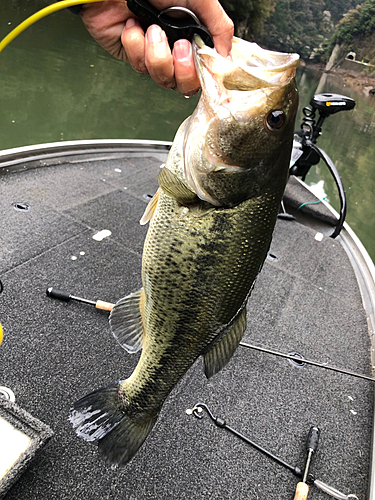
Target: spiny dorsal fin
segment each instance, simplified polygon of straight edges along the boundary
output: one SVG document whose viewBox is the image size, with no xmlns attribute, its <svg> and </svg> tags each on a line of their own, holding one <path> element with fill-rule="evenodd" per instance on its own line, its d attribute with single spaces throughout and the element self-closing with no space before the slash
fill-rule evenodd
<svg viewBox="0 0 375 500">
<path fill-rule="evenodd" d="M 127 352 L 132 353 L 138 352 L 142 348 L 144 335 L 144 332 L 141 313 L 143 306 L 144 294 L 143 287 L 142 289 L 123 298 L 118 301 L 112 310 L 109 319 L 110 326 L 114 336 L 119 343 Z"/>
<path fill-rule="evenodd" d="M 155 212 L 159 198 L 160 192 L 160 188 L 159 188 L 149 202 L 143 215 L 140 221 L 140 225 L 144 225 L 148 223 L 152 218 Z"/>
<path fill-rule="evenodd" d="M 189 187 L 167 168 L 163 167 L 160 172 L 158 176 L 158 181 L 160 186 L 166 194 L 177 200 L 181 205 L 187 205 L 195 203 L 199 201 L 199 199 L 195 193 Z"/>
<path fill-rule="evenodd" d="M 246 306 L 239 315 L 232 327 L 226 335 L 212 348 L 203 356 L 204 364 L 204 371 L 207 378 L 211 377 L 220 371 L 230 360 L 238 346 L 241 340 L 246 327 Z"/>
</svg>

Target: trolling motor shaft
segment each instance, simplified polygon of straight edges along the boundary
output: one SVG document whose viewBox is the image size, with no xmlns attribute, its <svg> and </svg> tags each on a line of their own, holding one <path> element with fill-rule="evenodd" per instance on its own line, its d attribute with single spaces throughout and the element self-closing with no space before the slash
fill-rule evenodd
<svg viewBox="0 0 375 500">
<path fill-rule="evenodd" d="M 299 176 L 304 180 L 311 166 L 318 164 L 321 159 L 323 160 L 332 175 L 338 189 L 340 201 L 340 216 L 334 231 L 330 236 L 336 239 L 342 228 L 346 214 L 346 197 L 344 188 L 339 174 L 334 164 L 327 154 L 322 149 L 316 145 L 317 140 L 320 136 L 323 123 L 327 117 L 340 111 L 353 109 L 355 105 L 355 101 L 348 97 L 337 94 L 326 93 L 316 95 L 311 99 L 310 104 L 312 108 L 307 107 L 303 108 L 304 119 L 301 125 L 301 129 L 295 133 L 300 139 L 294 143 L 299 146 L 293 148 L 293 157 L 295 157 L 295 162 L 290 169 L 290 175 Z M 315 116 L 317 110 L 319 113 L 319 118 L 316 123 Z"/>
</svg>

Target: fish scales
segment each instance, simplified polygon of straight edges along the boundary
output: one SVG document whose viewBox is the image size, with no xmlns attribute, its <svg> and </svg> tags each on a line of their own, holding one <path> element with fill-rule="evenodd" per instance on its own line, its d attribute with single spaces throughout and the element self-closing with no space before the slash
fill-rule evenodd
<svg viewBox="0 0 375 500">
<path fill-rule="evenodd" d="M 111 313 L 110 322 L 113 334 L 120 344 L 130 353 L 142 350 L 138 364 L 130 377 L 93 392 L 75 403 L 71 411 L 70 420 L 78 435 L 88 441 L 98 441 L 100 452 L 111 462 L 124 465 L 135 455 L 154 425 L 165 399 L 178 382 L 199 356 L 203 356 L 205 373 L 208 378 L 220 371 L 229 361 L 238 346 L 246 327 L 246 307 L 252 288 L 266 257 L 287 177 L 298 98 L 294 77 L 299 56 L 266 51 L 254 44 L 233 38 L 233 61 L 226 60 L 199 42 L 193 44 L 195 61 L 202 87 L 202 96 L 194 113 L 179 127 L 166 164 L 159 173 L 160 188 L 148 205 L 141 223 L 150 222 L 144 246 L 142 261 L 142 289 L 119 300 Z"/>
<path fill-rule="evenodd" d="M 138 394 L 151 396 L 152 401 L 147 401 L 148 408 L 155 407 L 158 411 L 162 403 L 180 378 L 192 364 L 220 334 L 244 305 L 249 292 L 249 283 L 254 281 L 262 265 L 270 243 L 270 232 L 279 208 L 278 197 L 266 192 L 262 198 L 247 200 L 233 210 L 217 210 L 201 218 L 181 214 L 178 203 L 166 195 L 161 196 L 145 242 L 143 265 L 143 282 L 152 284 L 150 289 L 145 288 L 144 324 L 148 334 L 147 341 L 143 348 L 139 365 L 142 369 L 134 372 L 131 378 L 123 384 L 126 394 L 136 398 Z M 266 211 L 263 204 L 270 199 L 274 204 Z M 148 300 L 156 294 L 158 301 Z"/>
</svg>

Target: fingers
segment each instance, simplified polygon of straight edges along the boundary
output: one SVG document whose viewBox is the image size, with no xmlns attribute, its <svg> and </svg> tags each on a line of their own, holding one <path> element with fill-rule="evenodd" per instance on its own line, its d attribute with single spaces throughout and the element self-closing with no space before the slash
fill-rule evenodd
<svg viewBox="0 0 375 500">
<path fill-rule="evenodd" d="M 197 15 L 200 20 L 209 30 L 213 36 L 215 47 L 219 54 L 224 57 L 228 56 L 231 50 L 232 42 L 234 31 L 233 23 L 220 4 L 218 0 L 151 0 L 151 2 L 157 9 L 162 10 L 172 5 L 186 7 Z"/>
<path fill-rule="evenodd" d="M 164 88 L 172 88 L 186 95 L 193 95 L 199 90 L 200 86 L 193 59 L 191 43 L 186 40 L 178 40 L 174 45 L 173 53 L 172 54 L 164 31 L 159 27 L 155 25 L 150 26 L 145 35 L 139 22 L 134 18 L 129 18 L 126 23 L 121 37 L 121 41 L 127 55 L 128 61 L 137 72 L 150 75 L 158 85 Z"/>
<path fill-rule="evenodd" d="M 149 27 L 145 35 L 139 22 L 128 9 L 126 2 L 119 2 L 115 0 L 84 5 L 81 11 L 81 16 L 87 28 L 94 38 L 111 54 L 130 63 L 135 70 L 141 73 L 149 73 L 159 86 L 166 88 L 174 88 L 187 95 L 195 93 L 199 87 L 199 83 L 194 66 L 190 43 L 185 40 L 176 41 L 172 56 L 165 33 L 158 27 L 154 25 Z M 233 31 L 233 24 L 224 11 L 217 0 L 151 0 L 158 9 L 170 6 L 171 2 L 183 5 L 195 12 L 212 33 L 217 51 L 226 58 L 231 50 Z"/>
<path fill-rule="evenodd" d="M 198 92 L 200 84 L 193 60 L 192 47 L 190 42 L 184 39 L 182 39 L 175 42 L 172 54 L 173 54 L 173 58 L 175 75 L 175 80 L 177 85 L 177 89 L 186 96 L 191 96 Z"/>
<path fill-rule="evenodd" d="M 121 41 L 121 35 L 124 28 L 126 19 L 130 18 L 130 13 L 125 2 L 121 2 L 108 0 L 103 2 L 88 4 L 84 4 L 80 13 L 82 19 L 88 30 L 96 41 L 106 50 L 116 58 L 128 61 L 127 55 Z"/>
<path fill-rule="evenodd" d="M 145 38 L 145 64 L 150 75 L 158 85 L 164 88 L 174 88 L 176 84 L 174 76 L 174 71 L 173 58 L 165 32 L 158 25 L 151 25 L 147 30 Z"/>
<path fill-rule="evenodd" d="M 131 17 L 127 20 L 123 31 L 121 35 L 121 42 L 127 55 L 128 62 L 130 63 L 134 70 L 140 73 L 147 74 L 148 72 L 145 62 L 145 38 L 143 30 L 140 24 L 136 19 Z"/>
<path fill-rule="evenodd" d="M 224 57 L 228 56 L 231 50 L 234 31 L 234 27 L 233 23 L 217 0 L 187 0 L 187 7 L 195 13 L 203 24 L 209 29 L 213 37 L 215 47 L 218 53 Z"/>
</svg>

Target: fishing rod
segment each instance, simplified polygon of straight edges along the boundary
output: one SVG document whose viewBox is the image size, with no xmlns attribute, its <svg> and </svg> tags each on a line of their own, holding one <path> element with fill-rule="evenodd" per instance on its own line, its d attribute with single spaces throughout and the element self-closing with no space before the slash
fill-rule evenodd
<svg viewBox="0 0 375 500">
<path fill-rule="evenodd" d="M 226 430 L 257 450 L 280 465 L 292 472 L 295 476 L 301 479 L 306 484 L 310 484 L 316 486 L 317 488 L 338 500 L 347 500 L 354 499 L 358 500 L 357 496 L 353 494 L 346 495 L 335 488 L 315 478 L 309 471 L 309 466 L 313 453 L 316 451 L 319 435 L 316 430 L 316 427 L 311 427 L 307 442 L 308 456 L 304 472 L 298 467 L 289 464 L 282 459 L 263 447 L 253 441 L 228 425 L 225 420 L 219 417 L 215 417 L 206 404 L 202 403 L 198 403 L 191 409 L 186 410 L 187 415 L 193 415 L 199 419 L 203 418 L 202 412 L 205 411 L 216 426 Z M 304 487 L 302 492 L 304 496 L 294 497 L 302 500 L 306 498 L 308 490 Z M 301 487 L 299 487 L 298 491 L 301 491 Z"/>
<path fill-rule="evenodd" d="M 240 346 L 251 349 L 281 357 L 294 361 L 299 364 L 308 364 L 317 367 L 322 368 L 340 373 L 373 382 L 375 382 L 375 378 L 370 376 L 365 375 L 339 368 L 333 367 L 329 365 L 306 359 L 301 357 L 283 353 L 266 348 L 261 347 L 250 344 L 244 342 L 240 342 Z"/>
<path fill-rule="evenodd" d="M 375 382 L 375 378 L 344 369 L 338 368 L 325 364 L 288 354 L 282 353 L 277 351 L 243 342 L 240 342 L 240 346 L 273 355 L 285 358 L 300 364 L 305 363 L 316 367 L 333 371 L 343 374 L 362 379 L 373 382 Z M 64 291 L 58 290 L 52 287 L 48 287 L 46 292 L 47 296 L 67 302 L 71 300 L 95 306 L 98 309 L 107 311 L 111 311 L 116 304 L 98 300 L 96 301 L 90 300 L 76 296 Z"/>
<path fill-rule="evenodd" d="M 95 308 L 106 311 L 111 311 L 115 304 L 107 302 L 100 300 L 95 301 L 86 299 L 81 297 L 75 296 L 67 292 L 56 289 L 52 287 L 48 287 L 46 291 L 47 296 L 54 298 L 67 302 L 71 300 L 95 306 Z"/>
<path fill-rule="evenodd" d="M 307 451 L 307 458 L 302 479 L 297 485 L 294 500 L 306 500 L 308 494 L 309 488 L 308 481 L 311 462 L 313 455 L 316 453 L 319 441 L 320 431 L 318 427 L 313 426 L 310 429 L 308 436 L 306 445 Z"/>
</svg>

